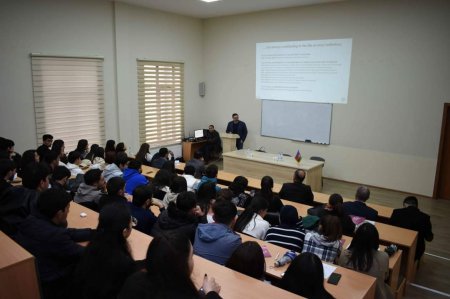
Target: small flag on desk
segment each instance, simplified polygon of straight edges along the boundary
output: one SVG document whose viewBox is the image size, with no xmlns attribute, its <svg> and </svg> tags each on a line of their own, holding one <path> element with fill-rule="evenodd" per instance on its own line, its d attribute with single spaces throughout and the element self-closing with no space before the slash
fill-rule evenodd
<svg viewBox="0 0 450 299">
<path fill-rule="evenodd" d="M 299 164 L 302 158 L 300 151 L 298 150 L 294 158 Z"/>
</svg>

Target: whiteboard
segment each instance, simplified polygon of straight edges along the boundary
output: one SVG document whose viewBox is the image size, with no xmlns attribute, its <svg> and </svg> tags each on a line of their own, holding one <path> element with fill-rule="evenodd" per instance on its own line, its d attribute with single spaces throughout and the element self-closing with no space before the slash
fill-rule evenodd
<svg viewBox="0 0 450 299">
<path fill-rule="evenodd" d="M 316 103 L 296 102 L 282 101 L 262 100 L 261 123 L 261 135 L 264 136 L 281 138 L 299 141 L 304 141 L 309 140 L 313 143 L 326 144 L 330 144 L 331 121 L 332 111 L 332 104 L 324 103 Z"/>
</svg>

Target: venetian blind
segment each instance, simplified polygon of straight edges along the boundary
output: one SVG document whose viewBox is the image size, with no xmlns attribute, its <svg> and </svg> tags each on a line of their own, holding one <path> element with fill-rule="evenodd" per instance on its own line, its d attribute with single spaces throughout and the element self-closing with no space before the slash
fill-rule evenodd
<svg viewBox="0 0 450 299">
<path fill-rule="evenodd" d="M 31 54 L 34 105 L 36 125 L 37 145 L 42 144 L 42 135 L 47 133 L 53 135 L 55 139 L 64 139 L 66 149 L 70 151 L 75 149 L 79 139 L 87 139 L 90 143 L 104 144 L 105 137 L 104 114 L 103 58 L 88 58 L 45 56 Z"/>
<path fill-rule="evenodd" d="M 137 60 L 138 80 L 138 87 L 140 138 L 140 143 L 148 143 L 153 147 L 160 147 L 180 143 L 184 132 L 184 63 L 161 62 Z"/>
</svg>

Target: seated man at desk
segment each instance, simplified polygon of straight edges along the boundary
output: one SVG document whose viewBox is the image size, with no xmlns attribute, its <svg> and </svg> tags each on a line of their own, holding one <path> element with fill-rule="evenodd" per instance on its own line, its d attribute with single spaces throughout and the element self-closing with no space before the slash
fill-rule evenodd
<svg viewBox="0 0 450 299">
<path fill-rule="evenodd" d="M 214 125 L 209 125 L 208 134 L 207 132 L 206 139 L 206 143 L 202 148 L 204 159 L 206 163 L 209 163 L 212 154 L 215 153 L 219 153 L 222 151 L 221 140 L 219 133 L 215 130 Z"/>
<path fill-rule="evenodd" d="M 357 190 L 355 197 L 355 201 L 351 202 L 344 202 L 343 207 L 345 214 L 350 215 L 362 217 L 366 218 L 368 220 L 375 221 L 378 216 L 378 211 L 372 208 L 367 206 L 365 202 L 369 199 L 370 195 L 370 191 L 368 187 L 364 186 L 360 186 Z"/>
<path fill-rule="evenodd" d="M 412 196 L 409 196 L 404 199 L 403 204 L 404 208 L 394 210 L 389 222 L 389 224 L 412 230 L 417 231 L 418 233 L 418 238 L 415 256 L 415 260 L 419 260 L 423 254 L 425 250 L 425 241 L 432 241 L 434 236 L 432 231 L 432 227 L 430 219 L 430 216 L 422 212 L 418 208 L 418 201 L 416 197 Z"/>
<path fill-rule="evenodd" d="M 314 198 L 314 194 L 313 194 L 310 186 L 303 184 L 306 174 L 304 170 L 299 169 L 295 170 L 292 183 L 284 183 L 279 193 L 280 198 L 308 205 L 312 205 Z"/>
</svg>

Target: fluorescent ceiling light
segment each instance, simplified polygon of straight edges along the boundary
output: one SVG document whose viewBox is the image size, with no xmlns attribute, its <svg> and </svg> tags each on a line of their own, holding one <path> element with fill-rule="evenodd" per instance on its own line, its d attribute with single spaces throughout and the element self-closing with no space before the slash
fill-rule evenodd
<svg viewBox="0 0 450 299">
<path fill-rule="evenodd" d="M 222 0 L 200 0 L 200 1 L 208 3 L 220 1 Z"/>
</svg>

